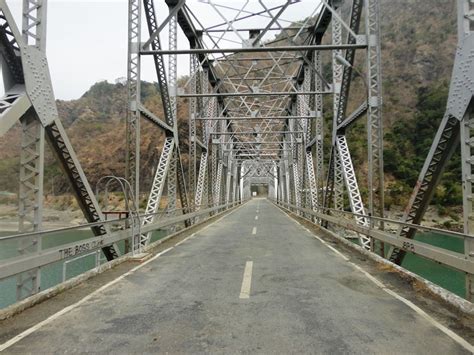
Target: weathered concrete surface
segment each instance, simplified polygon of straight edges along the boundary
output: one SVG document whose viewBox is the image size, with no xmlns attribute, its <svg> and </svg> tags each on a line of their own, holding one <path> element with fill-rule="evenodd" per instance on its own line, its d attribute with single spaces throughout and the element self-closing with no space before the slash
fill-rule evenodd
<svg viewBox="0 0 474 355">
<path fill-rule="evenodd" d="M 94 297 L 90 300 L 36 331 L 9 348 L 5 353 L 46 353 L 95 352 L 142 353 L 146 352 L 193 353 L 209 352 L 216 353 L 413 353 L 421 354 L 444 353 L 454 354 L 467 353 L 462 347 L 399 301 L 383 291 L 314 238 L 309 238 L 310 234 L 265 200 L 254 200 L 215 224 L 198 233 L 196 237 L 185 242 Z M 239 299 L 245 263 L 253 260 L 253 272 L 249 299 Z M 256 235 L 251 233 L 256 226 Z"/>
</svg>

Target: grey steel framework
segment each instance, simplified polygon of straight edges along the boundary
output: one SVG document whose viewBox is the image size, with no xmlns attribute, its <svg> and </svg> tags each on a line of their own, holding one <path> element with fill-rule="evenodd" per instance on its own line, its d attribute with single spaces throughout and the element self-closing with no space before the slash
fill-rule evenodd
<svg viewBox="0 0 474 355">
<path fill-rule="evenodd" d="M 43 189 L 44 154 L 44 141 L 48 142 L 70 183 L 74 194 L 88 222 L 98 222 L 103 221 L 102 213 L 61 123 L 59 119 L 52 88 L 47 60 L 45 55 L 46 41 L 46 1 L 38 0 L 24 0 L 23 5 L 23 20 L 22 33 L 18 28 L 5 1 L 0 1 L 0 44 L 2 51 L 2 68 L 5 93 L 1 100 L 2 104 L 0 115 L 0 134 L 4 135 L 15 123 L 20 122 L 22 130 L 19 200 L 19 232 L 38 232 L 41 228 Z M 17 298 L 21 299 L 40 290 L 39 269 L 19 274 L 17 282 Z M 41 249 L 41 243 L 37 237 L 21 238 L 19 245 L 19 254 L 37 254 Z M 114 244 L 103 248 L 104 255 L 110 260 L 119 256 L 119 251 Z M 108 234 L 108 227 L 97 223 L 92 229 L 96 236 Z"/>
<path fill-rule="evenodd" d="M 1 275 L 18 275 L 18 299 L 40 291 L 40 267 L 62 257 L 41 248 L 41 231 L 44 158 L 44 141 L 50 144 L 95 235 L 90 241 L 98 242 L 108 260 L 119 257 L 116 241 L 132 238 L 135 253 L 150 245 L 152 231 L 159 227 L 182 223 L 187 226 L 251 197 L 252 186 L 267 186 L 269 197 L 303 217 L 340 232 L 351 230 L 363 248 L 377 252 L 400 264 L 406 252 L 413 252 L 466 272 L 468 300 L 473 298 L 474 232 L 472 171 L 473 123 L 472 102 L 474 66 L 473 0 L 458 0 L 459 42 L 447 111 L 422 171 L 403 220 L 395 223 L 399 230 L 397 234 L 383 231 L 384 223 L 394 223 L 384 218 L 384 195 L 380 15 L 380 0 L 267 0 L 232 2 L 221 0 L 129 0 L 128 53 L 128 107 L 126 138 L 126 176 L 134 206 L 139 206 L 140 191 L 140 121 L 144 119 L 152 123 L 164 136 L 144 215 L 134 210 L 133 219 L 122 231 L 111 232 L 58 117 L 45 54 L 46 0 L 24 0 L 23 31 L 19 31 L 4 0 L 0 0 L 0 43 L 5 94 L 0 103 L 0 135 L 4 134 L 18 121 L 22 127 L 19 203 L 20 232 L 33 232 L 23 237 L 15 236 L 9 239 L 19 240 L 19 256 L 6 266 L 11 268 Z M 462 256 L 412 240 L 448 161 L 460 141 L 462 150 L 465 234 L 455 236 L 465 239 L 465 252 Z M 147 59 L 153 62 L 163 107 L 163 117 L 158 117 L 141 100 L 142 63 Z M 353 165 L 348 132 L 364 118 L 367 129 L 367 172 Z M 183 137 L 178 130 L 178 108 L 186 102 L 188 117 L 179 117 L 189 124 L 189 137 Z M 189 61 L 189 73 L 178 67 L 180 55 Z M 366 93 L 362 101 L 350 92 L 355 90 Z M 178 73 L 183 74 L 182 87 L 178 88 Z M 385 256 L 383 243 L 392 247 Z M 165 221 L 157 219 L 165 213 Z"/>
<path fill-rule="evenodd" d="M 250 197 L 251 185 L 267 185 L 270 197 L 314 210 L 324 207 L 342 210 L 348 205 L 354 213 L 366 215 L 366 204 L 371 215 L 383 217 L 383 172 L 379 11 L 378 1 L 296 1 L 292 0 L 243 2 L 241 6 L 215 0 L 192 2 L 164 0 L 171 10 L 166 19 L 140 48 L 140 56 L 169 57 L 171 82 L 176 82 L 176 55 L 188 55 L 190 63 L 188 80 L 177 96 L 189 100 L 189 143 L 188 190 L 194 203 L 191 208 L 196 211 L 204 203 L 219 204 L 225 194 L 226 201 Z M 368 196 L 364 201 L 346 137 L 346 133 L 354 123 L 367 115 L 369 168 L 367 183 Z M 357 103 L 355 112 L 347 116 L 347 109 L 354 105 L 349 96 L 354 72 L 359 74 L 358 85 L 366 88 L 366 98 L 363 103 Z M 324 132 L 323 105 L 326 96 L 332 96 L 332 134 Z M 324 135 L 331 135 L 330 161 L 324 164 Z M 168 28 L 168 50 L 152 44 L 160 37 L 166 38 L 165 28 Z M 174 20 L 175 16 L 186 43 L 178 43 Z M 360 235 L 361 245 L 368 250 L 372 247 L 370 238 Z M 288 19 L 287 14 L 299 9 L 304 19 Z M 355 63 L 356 51 L 363 51 L 365 60 L 361 63 Z M 321 69 L 332 65 L 332 82 Z M 356 222 L 367 227 L 369 221 L 363 217 L 357 217 Z M 197 12 L 201 10 L 213 15 L 201 20 Z M 343 5 L 351 10 L 347 19 L 343 15 Z M 174 86 L 168 92 L 174 97 L 176 91 Z"/>
</svg>

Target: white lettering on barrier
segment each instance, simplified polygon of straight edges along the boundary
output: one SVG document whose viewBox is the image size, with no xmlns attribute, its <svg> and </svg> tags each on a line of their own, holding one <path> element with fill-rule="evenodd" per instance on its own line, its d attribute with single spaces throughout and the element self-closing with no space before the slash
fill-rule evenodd
<svg viewBox="0 0 474 355">
<path fill-rule="evenodd" d="M 63 259 L 75 256 L 84 253 L 93 249 L 101 248 L 104 244 L 104 240 L 102 238 L 101 240 L 79 244 L 78 244 L 74 246 L 59 250 L 60 256 L 61 254 L 61 259 Z"/>
</svg>

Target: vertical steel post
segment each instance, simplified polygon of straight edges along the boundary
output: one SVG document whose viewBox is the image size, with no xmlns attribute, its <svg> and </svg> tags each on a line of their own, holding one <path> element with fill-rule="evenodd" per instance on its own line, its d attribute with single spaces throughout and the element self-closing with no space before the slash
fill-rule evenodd
<svg viewBox="0 0 474 355">
<path fill-rule="evenodd" d="M 141 59 L 139 52 L 141 43 L 141 0 L 129 0 L 128 11 L 128 55 L 127 78 L 128 99 L 129 105 L 127 113 L 126 132 L 126 178 L 132 187 L 136 205 L 139 206 L 140 184 L 139 178 L 140 158 L 140 117 L 139 106 L 141 102 L 141 85 L 140 81 Z"/>
<path fill-rule="evenodd" d="M 318 200 L 320 205 L 322 205 L 323 197 L 324 167 L 324 148 L 323 144 L 324 140 L 324 129 L 323 106 L 323 98 L 322 94 L 316 94 L 314 98 L 315 102 L 315 112 L 316 116 L 315 121 L 315 130 L 316 142 L 315 146 L 316 164 L 315 178 L 316 182 L 316 188 L 318 192 Z M 315 86 L 315 91 L 322 92 L 323 88 L 323 83 L 320 76 L 322 73 L 322 67 L 321 54 L 319 51 L 315 51 L 314 56 L 314 66 L 315 72 L 314 76 Z"/>
<path fill-rule="evenodd" d="M 379 0 L 367 0 L 366 9 L 366 32 L 368 36 L 367 66 L 368 100 L 368 163 L 369 167 L 368 172 L 369 212 L 371 216 L 384 217 L 384 179 L 383 156 L 383 136 L 382 103 L 381 64 L 380 13 L 380 7 Z"/>
<path fill-rule="evenodd" d="M 45 131 L 43 126 L 39 119 L 31 111 L 22 117 L 21 122 L 22 129 L 21 138 L 20 170 L 19 205 L 19 232 L 23 233 L 39 231 L 41 229 L 43 208 L 44 163 Z M 36 1 L 30 0 L 23 0 L 22 33 L 23 40 L 26 45 L 35 47 L 42 52 L 46 52 L 47 0 Z M 41 272 L 39 268 L 17 276 L 17 301 L 40 291 L 41 285 Z M 41 238 L 24 238 L 19 241 L 18 250 L 20 254 L 39 252 L 41 248 Z"/>
<path fill-rule="evenodd" d="M 173 216 L 176 214 L 177 200 L 177 169 L 179 169 L 179 164 L 177 151 L 179 150 L 178 143 L 175 148 L 176 151 L 173 155 L 169 173 L 167 177 L 167 197 L 168 201 L 167 214 L 169 216 Z M 168 85 L 169 95 L 172 114 L 175 126 L 174 128 L 177 132 L 177 55 L 173 54 L 169 56 Z M 177 15 L 175 14 L 170 18 L 169 25 L 169 46 L 170 50 L 177 50 Z M 171 13 L 174 8 L 170 8 Z"/>
<path fill-rule="evenodd" d="M 197 135 L 196 126 L 197 104 L 197 98 L 193 97 L 188 100 L 189 110 L 189 163 L 189 192 L 192 197 L 196 196 L 197 192 L 197 183 L 198 183 L 196 170 L 197 162 L 197 145 L 196 141 Z M 197 94 L 197 78 L 196 78 L 198 67 L 198 61 L 196 55 L 190 55 L 190 80 L 189 89 L 191 94 Z M 192 211 L 197 208 L 197 204 L 193 204 Z"/>
<path fill-rule="evenodd" d="M 472 198 L 474 194 L 473 175 L 474 177 L 474 161 L 471 159 L 474 154 L 474 115 L 472 101 L 460 125 L 461 158 L 462 170 L 463 198 L 463 207 L 464 233 L 474 236 L 474 199 Z M 474 2 L 471 0 L 458 0 L 458 33 L 460 48 L 466 38 L 473 35 L 474 15 Z M 474 275 L 466 273 L 466 297 L 470 302 L 474 301 Z M 464 251 L 467 260 L 474 262 L 474 239 L 470 238 L 465 238 L 464 243 Z"/>
<path fill-rule="evenodd" d="M 343 73 L 343 65 L 339 62 L 337 58 L 342 56 L 342 50 L 337 49 L 332 52 L 333 84 L 333 88 L 334 92 L 333 97 L 333 139 L 336 138 L 338 109 L 340 98 Z M 336 141 L 333 142 L 334 155 L 333 166 L 330 168 L 334 169 L 334 201 L 335 209 L 340 210 L 344 210 L 344 183 L 342 162 L 337 149 Z M 332 41 L 333 45 L 342 45 L 342 25 L 339 19 L 341 18 L 341 8 L 339 7 L 333 11 L 338 15 L 338 18 L 333 15 L 332 20 Z"/>
</svg>

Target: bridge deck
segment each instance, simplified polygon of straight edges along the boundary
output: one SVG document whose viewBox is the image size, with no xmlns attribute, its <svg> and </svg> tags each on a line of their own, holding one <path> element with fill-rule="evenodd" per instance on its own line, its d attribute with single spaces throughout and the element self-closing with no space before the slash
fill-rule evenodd
<svg viewBox="0 0 474 355">
<path fill-rule="evenodd" d="M 274 206 L 265 200 L 253 200 L 216 223 L 97 294 L 87 301 L 45 325 L 7 349 L 7 352 L 52 353 L 75 352 L 117 352 L 122 353 L 162 352 L 179 353 L 216 352 L 315 353 L 464 353 L 463 348 L 422 317 L 378 287 Z M 246 285 L 250 285 L 249 298 L 240 298 L 246 296 Z M 249 261 L 254 263 L 250 273 Z"/>
</svg>

